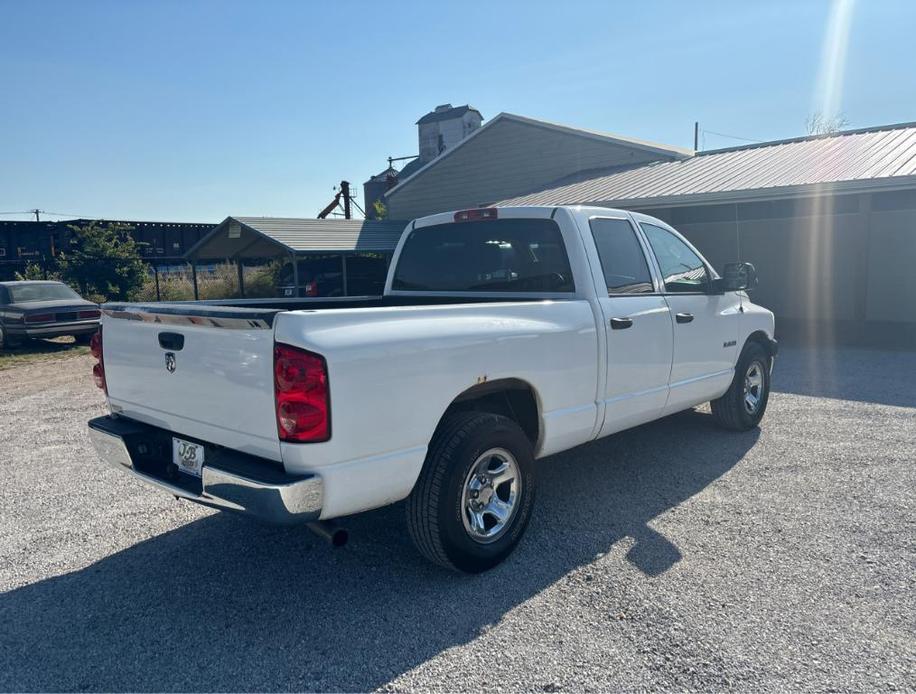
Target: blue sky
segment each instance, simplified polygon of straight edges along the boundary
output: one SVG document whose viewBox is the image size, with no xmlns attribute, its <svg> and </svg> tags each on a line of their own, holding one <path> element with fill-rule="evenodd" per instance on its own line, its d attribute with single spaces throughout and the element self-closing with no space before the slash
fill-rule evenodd
<svg viewBox="0 0 916 694">
<path fill-rule="evenodd" d="M 0 0 L 0 213 L 33 208 L 91 217 L 176 221 L 218 221 L 230 214 L 313 216 L 333 196 L 333 186 L 343 177 L 357 184 L 384 168 L 386 156 L 416 154 L 416 119 L 439 103 L 472 104 L 487 118 L 503 111 L 689 147 L 696 119 L 704 130 L 758 140 L 804 135 L 806 118 L 823 101 L 823 46 L 833 3 L 811 0 L 752 2 L 455 2 L 284 2 L 178 1 L 54 2 Z M 853 127 L 916 120 L 916 54 L 911 50 L 916 1 L 860 0 L 852 7 L 844 69 L 837 80 L 836 104 Z M 741 141 L 705 133 L 706 148 L 736 145 Z"/>
</svg>

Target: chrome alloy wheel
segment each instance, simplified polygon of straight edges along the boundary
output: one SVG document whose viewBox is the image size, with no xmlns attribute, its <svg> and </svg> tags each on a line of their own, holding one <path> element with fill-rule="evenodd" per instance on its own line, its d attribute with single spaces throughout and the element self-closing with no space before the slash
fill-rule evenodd
<svg viewBox="0 0 916 694">
<path fill-rule="evenodd" d="M 744 378 L 743 397 L 744 406 L 747 413 L 751 415 L 755 415 L 759 409 L 763 394 L 765 372 L 763 364 L 758 361 L 752 361 L 749 365 Z"/>
<path fill-rule="evenodd" d="M 480 455 L 471 467 L 463 486 L 461 505 L 463 522 L 466 531 L 473 541 L 485 544 L 496 541 L 504 534 L 516 512 L 520 496 L 522 480 L 519 467 L 515 458 L 510 452 L 502 448 L 492 448 Z"/>
</svg>

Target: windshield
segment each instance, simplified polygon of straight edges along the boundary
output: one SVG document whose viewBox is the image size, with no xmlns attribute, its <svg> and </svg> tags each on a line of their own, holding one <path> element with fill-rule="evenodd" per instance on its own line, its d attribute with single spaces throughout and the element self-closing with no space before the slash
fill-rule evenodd
<svg viewBox="0 0 916 694">
<path fill-rule="evenodd" d="M 565 247 L 557 224 L 551 219 L 505 219 L 444 224 L 413 230 L 402 248 L 392 285 L 393 290 L 471 292 L 574 292 L 574 284 Z"/>
<path fill-rule="evenodd" d="M 22 303 L 57 300 L 78 300 L 82 298 L 68 286 L 60 283 L 35 283 L 37 284 L 7 285 L 12 303 Z"/>
</svg>

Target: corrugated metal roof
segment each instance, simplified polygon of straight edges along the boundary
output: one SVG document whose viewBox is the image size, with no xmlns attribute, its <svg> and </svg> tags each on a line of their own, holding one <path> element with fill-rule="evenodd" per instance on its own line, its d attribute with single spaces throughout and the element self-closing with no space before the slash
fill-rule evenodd
<svg viewBox="0 0 916 694">
<path fill-rule="evenodd" d="M 407 221 L 387 221 L 256 217 L 233 217 L 240 223 L 294 250 L 393 250 L 406 226 Z"/>
<path fill-rule="evenodd" d="M 502 201 L 498 205 L 535 205 L 613 203 L 630 205 L 687 202 L 746 191 L 757 191 L 916 176 L 916 122 L 839 133 L 832 135 L 790 139 L 700 153 L 686 160 L 656 163 L 624 170 L 594 172 L 559 181 L 542 191 Z"/>
<path fill-rule="evenodd" d="M 392 251 L 396 246 L 408 222 L 393 220 L 389 221 L 260 217 L 228 217 L 189 251 L 187 256 L 203 258 L 263 257 L 281 252 L 330 251 Z"/>
</svg>

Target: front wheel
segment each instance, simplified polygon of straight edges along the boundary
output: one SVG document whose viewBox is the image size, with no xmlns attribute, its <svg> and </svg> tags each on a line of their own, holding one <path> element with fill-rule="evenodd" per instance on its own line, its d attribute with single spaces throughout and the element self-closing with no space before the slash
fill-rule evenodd
<svg viewBox="0 0 916 694">
<path fill-rule="evenodd" d="M 727 392 L 721 397 L 711 402 L 712 414 L 720 425 L 731 430 L 744 431 L 756 427 L 762 419 L 767 406 L 770 388 L 770 371 L 771 357 L 758 342 L 749 342 L 744 348 L 736 366 L 734 378 Z"/>
<path fill-rule="evenodd" d="M 467 412 L 449 415 L 441 424 L 431 443 L 422 472 L 407 502 L 408 529 L 418 550 L 431 561 L 451 569 L 472 573 L 482 572 L 498 564 L 512 552 L 527 527 L 534 501 L 535 486 L 532 444 L 517 424 L 507 417 L 488 413 Z"/>
</svg>

